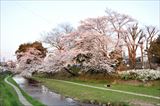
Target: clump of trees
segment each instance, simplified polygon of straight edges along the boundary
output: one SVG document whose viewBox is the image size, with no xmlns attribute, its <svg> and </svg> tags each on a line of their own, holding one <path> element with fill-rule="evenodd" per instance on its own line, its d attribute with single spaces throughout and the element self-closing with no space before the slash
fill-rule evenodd
<svg viewBox="0 0 160 106">
<path fill-rule="evenodd" d="M 37 64 L 40 63 L 41 69 L 37 69 L 40 71 L 50 73 L 54 73 L 64 71 L 69 73 L 74 76 L 82 72 L 86 73 L 87 72 L 97 72 L 107 74 L 111 72 L 114 72 L 122 68 L 118 68 L 124 65 L 123 58 L 124 49 L 126 49 L 128 54 L 129 64 L 132 68 L 136 68 L 136 58 L 138 47 L 141 51 L 141 59 L 143 65 L 143 60 L 144 52 L 147 52 L 149 63 L 150 64 L 152 56 L 158 56 L 155 47 L 158 47 L 158 40 L 153 40 L 158 36 L 159 30 L 155 27 L 151 26 L 147 26 L 143 28 L 139 27 L 138 22 L 130 16 L 118 13 L 112 10 L 106 9 L 106 16 L 103 16 L 95 18 L 89 18 L 82 20 L 77 28 L 73 28 L 70 24 L 62 24 L 58 26 L 49 32 L 43 33 L 44 37 L 42 42 L 49 44 L 52 49 L 46 56 L 47 49 L 42 46 L 40 42 L 29 43 L 20 45 L 18 50 L 16 52 L 17 58 L 19 63 L 24 63 L 24 65 L 20 65 L 23 67 L 26 67 L 25 64 L 32 64 L 30 67 L 34 67 L 32 61 Z M 74 71 L 73 68 L 78 67 L 78 71 Z"/>
</svg>

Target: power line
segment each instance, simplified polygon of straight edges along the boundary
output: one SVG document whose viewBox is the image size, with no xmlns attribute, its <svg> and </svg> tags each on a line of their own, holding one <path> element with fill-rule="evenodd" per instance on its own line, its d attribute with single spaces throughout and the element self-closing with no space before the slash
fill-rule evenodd
<svg viewBox="0 0 160 106">
<path fill-rule="evenodd" d="M 24 6 L 23 6 L 17 2 L 15 1 L 16 4 L 20 7 L 27 11 L 33 15 L 44 21 L 45 21 L 45 24 L 46 22 L 49 26 L 50 27 L 54 26 L 50 23 L 53 23 L 44 17 L 36 13 L 32 10 Z"/>
</svg>

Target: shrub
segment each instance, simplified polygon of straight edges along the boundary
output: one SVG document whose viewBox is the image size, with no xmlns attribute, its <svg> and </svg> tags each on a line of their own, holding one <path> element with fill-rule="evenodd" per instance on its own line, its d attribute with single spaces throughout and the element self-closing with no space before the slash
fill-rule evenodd
<svg viewBox="0 0 160 106">
<path fill-rule="evenodd" d="M 142 69 L 140 70 L 131 70 L 119 72 L 118 73 L 121 78 L 126 80 L 131 79 L 135 80 L 136 78 L 136 80 L 147 81 L 152 80 L 156 80 L 160 79 L 160 71 L 156 70 L 146 69 Z"/>
</svg>

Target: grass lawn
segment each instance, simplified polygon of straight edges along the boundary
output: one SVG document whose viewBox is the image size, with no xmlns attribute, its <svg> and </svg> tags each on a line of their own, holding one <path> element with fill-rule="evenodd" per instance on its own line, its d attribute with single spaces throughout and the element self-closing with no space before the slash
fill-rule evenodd
<svg viewBox="0 0 160 106">
<path fill-rule="evenodd" d="M 19 102 L 18 96 L 14 89 L 9 85 L 5 82 L 4 83 L 4 78 L 9 74 L 7 73 L 0 73 L 0 106 L 23 106 L 20 101 Z"/>
<path fill-rule="evenodd" d="M 41 82 L 45 85 L 52 90 L 56 91 L 65 96 L 70 96 L 70 97 L 79 99 L 81 101 L 87 101 L 91 100 L 98 101 L 103 103 L 107 103 L 109 102 L 114 104 L 119 103 L 123 103 L 125 102 L 127 104 L 133 101 L 140 101 L 142 102 L 155 104 L 160 103 L 160 102 L 158 99 L 154 99 L 150 98 L 137 96 L 126 94 L 109 91 L 100 90 L 98 89 L 81 86 L 68 83 L 62 82 L 53 79 L 41 78 L 35 77 L 33 78 Z M 127 91 L 140 92 L 138 93 L 151 94 L 157 96 L 159 96 L 160 90 L 156 88 L 159 88 L 157 87 L 146 87 L 140 86 L 122 85 L 122 84 L 120 85 L 116 84 L 111 87 L 111 88 L 116 89 Z M 86 82 L 78 80 L 72 80 L 74 79 L 70 80 L 73 82 L 77 82 L 79 83 L 92 85 L 102 87 L 104 87 L 104 83 L 96 83 Z M 148 93 L 149 92 L 151 93 Z"/>
<path fill-rule="evenodd" d="M 104 87 L 105 89 L 105 86 L 103 85 L 110 84 L 111 84 L 111 87 L 110 88 L 112 89 L 126 91 L 137 93 L 145 94 L 155 96 L 159 96 L 160 98 L 160 88 L 159 84 L 160 86 L 160 81 L 155 82 L 157 83 L 159 83 L 154 86 L 144 86 L 143 84 L 135 86 L 135 85 L 120 83 L 116 84 L 118 83 L 114 84 L 113 82 L 113 84 L 104 82 L 97 82 L 92 80 L 90 81 L 86 80 L 88 81 L 77 79 L 70 79 L 72 80 L 68 80 L 70 81 L 79 83 L 91 85 L 100 87 Z"/>
</svg>

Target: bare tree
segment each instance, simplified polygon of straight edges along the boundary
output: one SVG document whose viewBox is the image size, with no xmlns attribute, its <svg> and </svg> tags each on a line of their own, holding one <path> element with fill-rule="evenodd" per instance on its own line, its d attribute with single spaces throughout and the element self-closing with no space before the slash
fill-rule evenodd
<svg viewBox="0 0 160 106">
<path fill-rule="evenodd" d="M 53 29 L 51 32 L 45 33 L 45 38 L 44 36 L 43 42 L 48 44 L 52 46 L 50 47 L 54 47 L 58 49 L 58 50 L 62 50 L 63 49 L 63 45 L 62 45 L 60 40 L 62 35 L 57 29 Z"/>
<path fill-rule="evenodd" d="M 155 38 L 158 34 L 160 30 L 159 31 L 156 27 L 152 26 L 147 26 L 145 27 L 146 31 L 146 49 L 148 57 L 149 67 L 152 68 L 151 63 L 151 53 L 149 51 L 150 43 L 154 40 L 154 36 Z"/>
<path fill-rule="evenodd" d="M 64 33 L 64 34 L 68 34 L 74 31 L 75 30 L 71 25 L 67 23 L 62 23 L 64 24 L 60 24 L 59 27 L 60 31 Z"/>
<path fill-rule="evenodd" d="M 133 68 L 135 68 L 136 60 L 136 52 L 139 45 L 142 41 L 142 38 L 146 36 L 145 35 L 142 30 L 138 28 L 138 24 L 133 25 L 132 27 L 128 28 L 127 32 L 125 33 L 123 33 L 123 39 L 126 44 L 128 50 L 129 60 L 132 67 Z"/>
<path fill-rule="evenodd" d="M 63 35 L 68 34 L 74 31 L 74 28 L 69 24 L 59 24 L 61 25 L 57 25 L 59 26 L 53 29 L 52 30 L 52 31 L 42 34 L 43 35 L 45 35 L 44 39 L 43 37 L 43 42 L 48 44 L 52 46 L 53 47 L 57 48 L 59 50 L 63 50 L 64 48 L 64 46 L 62 40 L 62 36 L 65 36 Z"/>
<path fill-rule="evenodd" d="M 134 19 L 127 15 L 121 14 L 118 13 L 107 8 L 105 12 L 106 12 L 107 16 L 107 19 L 110 23 L 111 28 L 112 26 L 112 31 L 115 33 L 118 38 L 117 42 L 115 46 L 115 47 L 119 46 L 120 39 L 122 39 L 121 36 L 122 32 L 124 32 L 127 28 L 128 26 L 126 25 L 131 24 L 129 23 L 136 21 Z"/>
</svg>

